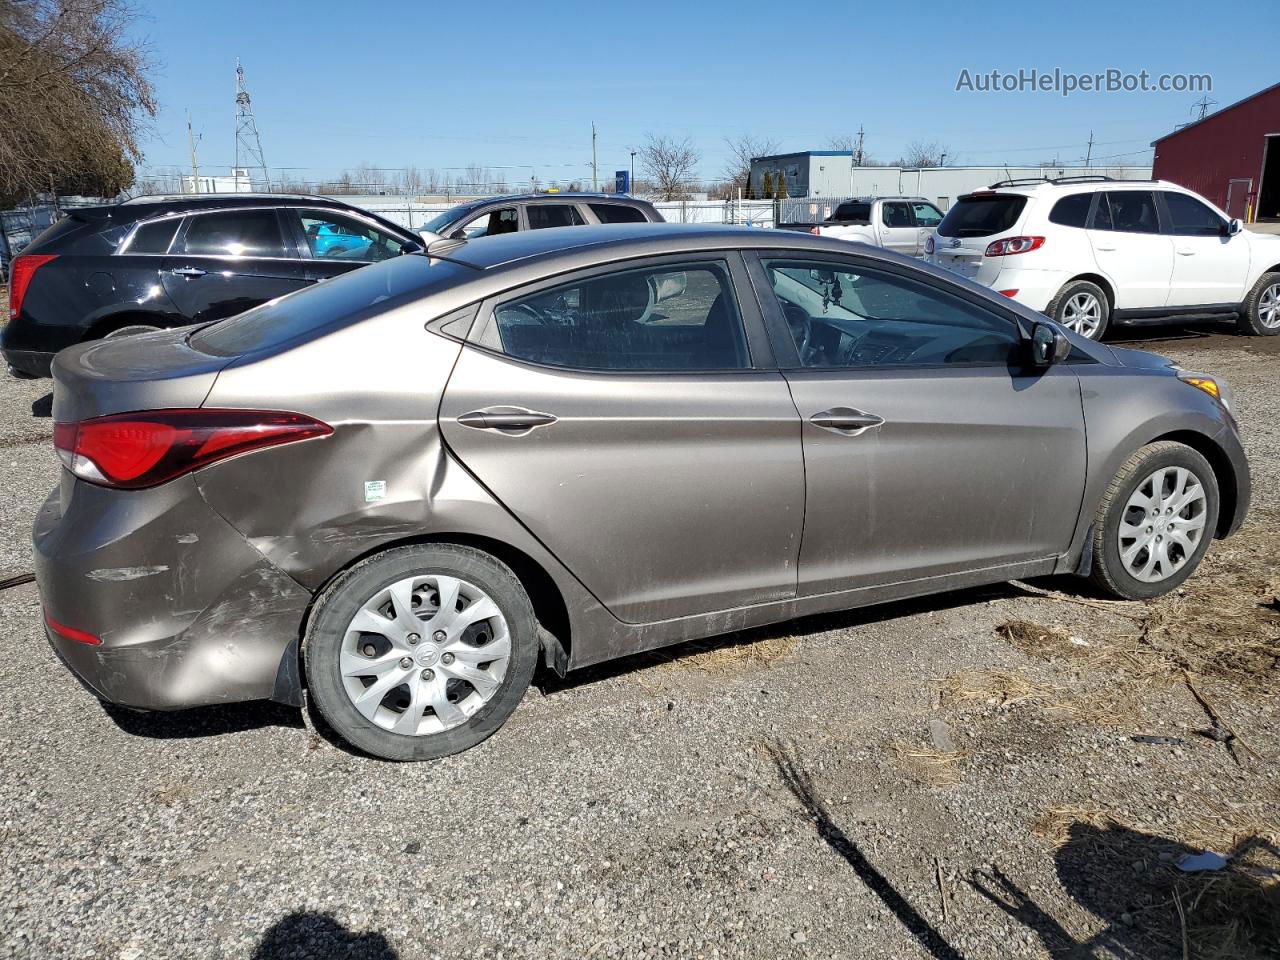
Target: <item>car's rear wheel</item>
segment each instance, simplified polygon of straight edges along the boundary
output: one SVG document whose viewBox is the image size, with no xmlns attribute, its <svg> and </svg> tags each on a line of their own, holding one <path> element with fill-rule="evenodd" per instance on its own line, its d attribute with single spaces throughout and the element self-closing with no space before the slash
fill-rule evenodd
<svg viewBox="0 0 1280 960">
<path fill-rule="evenodd" d="M 462 545 L 432 544 L 392 549 L 358 564 L 338 578 L 322 595 L 310 620 L 304 647 L 309 696 L 325 721 L 345 740 L 372 755 L 395 760 L 435 759 L 474 746 L 496 731 L 515 709 L 529 686 L 537 661 L 536 621 L 526 592 L 509 568 L 488 554 Z"/>
<path fill-rule="evenodd" d="M 1088 281 L 1077 280 L 1066 284 L 1046 309 L 1046 314 L 1064 327 L 1092 340 L 1100 340 L 1108 325 L 1111 311 L 1110 302 L 1105 292 L 1097 285 Z"/>
<path fill-rule="evenodd" d="M 1129 600 L 1158 597 L 1173 590 L 1193 573 L 1208 547 L 1216 527 L 1219 508 L 1219 489 L 1210 464 L 1195 450 L 1178 442 L 1162 441 L 1140 448 L 1120 469 L 1105 491 L 1096 516 L 1093 535 L 1093 580 L 1106 591 Z"/>
<path fill-rule="evenodd" d="M 1262 336 L 1274 336 L 1280 334 L 1280 272 L 1268 272 L 1261 277 L 1250 292 L 1243 305 L 1238 322 L 1242 332 Z"/>
</svg>

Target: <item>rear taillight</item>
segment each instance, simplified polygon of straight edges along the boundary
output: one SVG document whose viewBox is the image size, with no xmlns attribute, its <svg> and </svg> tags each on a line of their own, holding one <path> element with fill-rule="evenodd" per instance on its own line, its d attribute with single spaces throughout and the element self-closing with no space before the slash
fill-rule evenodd
<svg viewBox="0 0 1280 960">
<path fill-rule="evenodd" d="M 935 240 L 933 235 L 930 235 L 927 239 L 925 244 L 924 251 L 926 255 L 932 255 L 935 251 Z"/>
<path fill-rule="evenodd" d="M 20 315 L 22 303 L 35 271 L 40 267 L 57 258 L 57 255 L 39 255 L 29 254 L 16 257 L 11 265 L 9 288 L 9 319 L 15 319 Z"/>
<path fill-rule="evenodd" d="M 988 245 L 985 252 L 986 257 L 995 257 L 1021 254 L 1033 251 L 1040 248 L 1045 243 L 1045 236 L 1019 236 L 995 241 Z"/>
<path fill-rule="evenodd" d="M 815 225 L 810 228 L 808 232 L 812 235 L 817 236 L 821 236 L 821 231 L 820 227 Z"/>
<path fill-rule="evenodd" d="M 54 444 L 61 461 L 76 476 L 93 483 L 116 488 L 136 489 L 154 486 L 214 462 L 256 449 L 332 434 L 331 426 L 298 413 L 225 409 L 175 409 L 111 415 L 73 423 L 54 424 Z"/>
</svg>

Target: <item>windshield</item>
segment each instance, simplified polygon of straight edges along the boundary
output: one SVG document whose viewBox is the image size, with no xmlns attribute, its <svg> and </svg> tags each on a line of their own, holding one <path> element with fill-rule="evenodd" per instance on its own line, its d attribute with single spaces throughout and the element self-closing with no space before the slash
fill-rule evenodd
<svg viewBox="0 0 1280 960">
<path fill-rule="evenodd" d="M 421 226 L 418 230 L 444 235 L 449 226 L 461 220 L 468 214 L 477 209 L 481 204 L 468 203 L 455 206 L 431 219 Z"/>
</svg>

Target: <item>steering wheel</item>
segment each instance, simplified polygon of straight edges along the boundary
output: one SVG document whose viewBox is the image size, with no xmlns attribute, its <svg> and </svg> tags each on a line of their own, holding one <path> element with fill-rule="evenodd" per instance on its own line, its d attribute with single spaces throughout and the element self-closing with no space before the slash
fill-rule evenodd
<svg viewBox="0 0 1280 960">
<path fill-rule="evenodd" d="M 527 304 L 517 304 L 502 308 L 501 313 L 506 314 L 519 314 L 520 316 L 514 319 L 518 322 L 525 322 L 540 325 L 547 325 L 548 321 L 546 317 L 533 307 Z"/>
</svg>

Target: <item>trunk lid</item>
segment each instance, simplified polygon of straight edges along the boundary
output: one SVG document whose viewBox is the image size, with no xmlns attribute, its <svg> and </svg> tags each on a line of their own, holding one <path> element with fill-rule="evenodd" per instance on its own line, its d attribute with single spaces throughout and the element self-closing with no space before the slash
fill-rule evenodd
<svg viewBox="0 0 1280 960">
<path fill-rule="evenodd" d="M 191 327 L 79 344 L 57 353 L 52 366 L 54 385 L 53 417 L 56 422 L 74 422 L 108 414 L 160 408 L 195 408 L 203 404 L 219 372 L 235 358 L 208 354 L 192 347 L 188 342 Z"/>
</svg>

